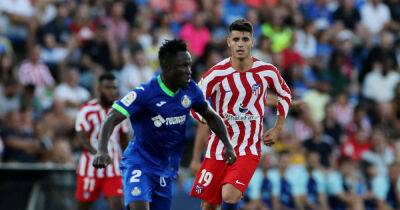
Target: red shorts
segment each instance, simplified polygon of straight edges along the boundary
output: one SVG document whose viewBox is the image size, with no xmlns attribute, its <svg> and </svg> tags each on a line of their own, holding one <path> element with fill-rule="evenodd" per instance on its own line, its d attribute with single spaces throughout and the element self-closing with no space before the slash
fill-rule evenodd
<svg viewBox="0 0 400 210">
<path fill-rule="evenodd" d="M 109 177 L 99 178 L 77 176 L 77 186 L 75 196 L 76 199 L 81 202 L 92 202 L 98 199 L 101 191 L 105 197 L 120 196 L 123 194 L 122 179 L 120 176 L 113 177 L 107 178 Z"/>
<path fill-rule="evenodd" d="M 218 160 L 205 158 L 200 169 L 196 176 L 190 195 L 201 199 L 205 201 L 210 204 L 215 204 L 219 205 L 222 201 L 222 186 L 227 183 L 231 184 L 244 193 L 255 171 L 259 164 L 260 159 L 258 156 L 249 155 L 245 156 L 239 156 L 235 163 L 232 165 L 228 165 L 225 160 Z"/>
</svg>

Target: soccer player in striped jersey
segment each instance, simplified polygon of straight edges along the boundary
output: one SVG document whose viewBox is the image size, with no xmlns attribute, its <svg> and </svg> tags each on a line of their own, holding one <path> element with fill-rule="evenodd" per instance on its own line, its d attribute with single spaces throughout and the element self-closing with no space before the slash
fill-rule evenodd
<svg viewBox="0 0 400 210">
<path fill-rule="evenodd" d="M 75 129 L 79 137 L 82 141 L 83 151 L 80 157 L 77 169 L 77 186 L 75 196 L 78 202 L 78 210 L 88 210 L 93 202 L 98 199 L 101 191 L 109 203 L 110 209 L 115 210 L 120 210 L 122 207 L 122 180 L 118 162 L 121 158 L 121 149 L 119 143 L 123 146 L 127 144 L 129 128 L 127 122 L 121 124 L 114 129 L 107 149 L 108 153 L 112 155 L 113 162 L 104 169 L 95 169 L 92 165 L 96 153 L 101 125 L 110 111 L 113 103 L 118 97 L 118 90 L 116 78 L 111 74 L 104 74 L 99 77 L 98 86 L 99 97 L 84 104 L 81 108 L 77 116 Z"/>
<path fill-rule="evenodd" d="M 95 167 L 105 167 L 111 161 L 106 149 L 108 140 L 114 127 L 125 119 L 129 118 L 135 132 L 135 138 L 130 142 L 122 157 L 121 166 L 123 176 L 124 198 L 126 207 L 133 210 L 171 210 L 172 182 L 176 175 L 183 152 L 186 124 L 191 108 L 199 113 L 207 122 L 209 126 L 219 138 L 226 149 L 223 155 L 227 164 L 231 164 L 236 160 L 236 156 L 229 141 L 224 123 L 220 117 L 209 107 L 201 90 L 190 77 L 192 60 L 185 43 L 180 40 L 172 40 L 164 43 L 159 52 L 159 58 L 162 70 L 161 75 L 154 78 L 147 83 L 133 90 L 120 100 L 113 104 L 113 108 L 104 123 L 100 132 L 99 153 L 94 162 Z"/>
<path fill-rule="evenodd" d="M 252 27 L 251 23 L 243 18 L 235 21 L 230 25 L 227 43 L 232 55 L 219 63 L 204 73 L 199 84 L 206 97 L 215 110 L 224 120 L 231 143 L 238 157 L 236 162 L 232 165 L 228 165 L 222 161 L 222 155 L 225 148 L 218 137 L 212 132 L 209 136 L 204 160 L 196 176 L 192 189 L 191 196 L 197 197 L 203 200 L 202 205 L 202 210 L 214 210 L 221 204 L 221 210 L 230 210 L 237 209 L 237 205 L 246 189 L 251 178 L 260 161 L 261 149 L 261 142 L 268 146 L 273 145 L 282 128 L 291 103 L 291 93 L 287 85 L 274 65 L 259 60 L 251 56 L 251 52 L 253 44 Z M 263 133 L 263 122 L 264 110 L 267 100 L 267 90 L 271 90 L 277 94 L 278 104 L 277 103 L 278 116 L 275 126 Z M 198 129 L 193 157 L 191 165 L 200 165 L 201 141 L 208 136 L 209 131 L 207 125 L 200 124 Z M 192 111 L 192 116 L 201 121 L 201 117 Z"/>
</svg>

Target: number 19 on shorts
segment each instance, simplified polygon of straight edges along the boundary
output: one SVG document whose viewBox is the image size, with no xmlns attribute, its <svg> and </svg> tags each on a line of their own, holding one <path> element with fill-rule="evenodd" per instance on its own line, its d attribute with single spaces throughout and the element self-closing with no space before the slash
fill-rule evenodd
<svg viewBox="0 0 400 210">
<path fill-rule="evenodd" d="M 211 182 L 213 177 L 212 173 L 208 171 L 205 170 L 207 169 L 203 169 L 201 172 L 201 175 L 199 179 L 198 183 L 203 185 L 204 187 L 208 186 Z"/>
</svg>

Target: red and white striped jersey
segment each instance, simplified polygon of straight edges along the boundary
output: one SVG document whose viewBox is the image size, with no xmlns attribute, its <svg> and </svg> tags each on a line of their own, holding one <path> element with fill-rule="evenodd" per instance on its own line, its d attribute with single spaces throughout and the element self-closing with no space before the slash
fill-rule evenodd
<svg viewBox="0 0 400 210">
<path fill-rule="evenodd" d="M 85 150 L 82 153 L 80 157 L 77 169 L 77 174 L 80 176 L 101 178 L 104 177 L 108 177 L 121 176 L 119 166 L 119 162 L 121 158 L 121 149 L 119 145 L 119 140 L 121 133 L 129 133 L 129 128 L 126 120 L 115 128 L 110 138 L 108 145 L 108 151 L 113 161 L 114 162 L 103 169 L 97 169 L 92 166 L 93 161 L 95 156 Z M 97 150 L 100 130 L 102 122 L 106 117 L 108 113 L 111 109 L 104 109 L 99 103 L 97 99 L 93 99 L 83 105 L 79 111 L 75 124 L 75 129 L 77 132 L 81 131 L 87 134 L 86 138 L 89 142 L 91 146 Z"/>
<path fill-rule="evenodd" d="M 204 74 L 199 83 L 200 87 L 213 108 L 223 119 L 225 123 L 231 143 L 235 150 L 236 154 L 241 156 L 250 154 L 260 156 L 263 121 L 264 112 L 265 108 L 268 88 L 272 89 L 278 96 L 278 104 L 277 109 L 278 115 L 287 116 L 291 102 L 291 93 L 289 88 L 281 76 L 276 67 L 271 64 L 263 62 L 253 57 L 253 64 L 252 68 L 244 72 L 240 72 L 232 68 L 230 58 L 227 58 L 210 69 Z M 219 160 L 223 160 L 223 153 L 224 145 L 212 131 L 209 139 L 205 157 Z M 202 121 L 201 116 L 192 111 L 192 116 L 196 119 Z"/>
</svg>

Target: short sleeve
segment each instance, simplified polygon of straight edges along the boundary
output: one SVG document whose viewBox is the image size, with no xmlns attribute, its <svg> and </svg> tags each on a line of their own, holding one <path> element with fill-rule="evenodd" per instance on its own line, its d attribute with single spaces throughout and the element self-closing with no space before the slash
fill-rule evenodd
<svg viewBox="0 0 400 210">
<path fill-rule="evenodd" d="M 207 103 L 205 99 L 205 97 L 201 89 L 200 89 L 198 85 L 197 85 L 193 82 L 192 81 L 193 89 L 192 87 L 194 100 L 192 106 L 192 107 L 195 106 L 202 106 Z"/>
<path fill-rule="evenodd" d="M 145 97 L 145 92 L 143 87 L 138 87 L 125 95 L 125 96 L 115 102 L 112 107 L 116 110 L 122 114 L 127 117 L 134 115 L 140 111 L 145 104 L 145 100 L 144 95 Z"/>
<path fill-rule="evenodd" d="M 90 112 L 91 111 L 89 107 L 87 106 L 85 107 L 84 105 L 84 107 L 80 109 L 77 115 L 77 117 L 75 123 L 75 131 L 80 132 L 88 132 L 90 131 L 92 127 L 90 121 L 89 123 L 88 115 Z"/>
</svg>

